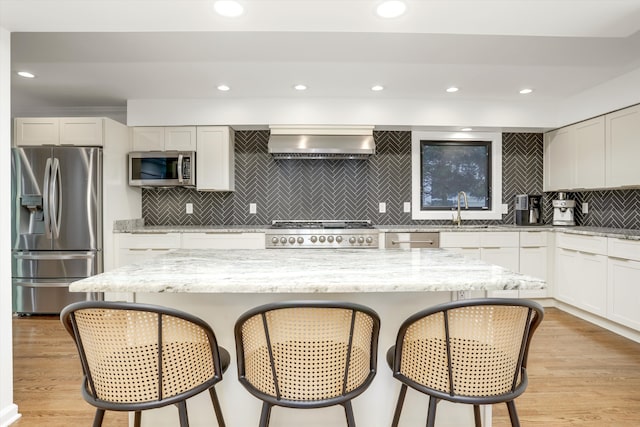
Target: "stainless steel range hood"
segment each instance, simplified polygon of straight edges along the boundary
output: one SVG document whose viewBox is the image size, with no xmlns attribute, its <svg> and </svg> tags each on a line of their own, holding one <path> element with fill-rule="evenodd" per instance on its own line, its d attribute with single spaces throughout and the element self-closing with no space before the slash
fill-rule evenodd
<svg viewBox="0 0 640 427">
<path fill-rule="evenodd" d="M 268 151 L 274 158 L 285 159 L 365 159 L 375 153 L 375 144 L 373 138 L 373 126 L 270 126 L 271 133 L 268 145 Z"/>
</svg>

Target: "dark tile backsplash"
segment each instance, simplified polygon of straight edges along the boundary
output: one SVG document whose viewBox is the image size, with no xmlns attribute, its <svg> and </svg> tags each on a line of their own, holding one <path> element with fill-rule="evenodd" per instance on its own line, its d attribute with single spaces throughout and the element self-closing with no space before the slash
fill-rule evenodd
<svg viewBox="0 0 640 427">
<path fill-rule="evenodd" d="M 275 160 L 267 153 L 268 131 L 236 131 L 236 192 L 199 192 L 189 189 L 142 189 L 142 213 L 147 225 L 265 225 L 276 219 L 369 219 L 376 224 L 442 224 L 450 221 L 412 221 L 410 214 L 402 212 L 403 203 L 411 200 L 411 133 L 407 131 L 374 131 L 377 153 L 368 160 Z M 503 221 L 469 221 L 466 223 L 485 224 L 514 223 L 514 194 L 542 194 L 543 171 L 542 134 L 522 133 L 504 133 L 503 138 L 503 201 L 509 204 L 509 214 L 503 216 Z M 620 191 L 570 193 L 569 197 L 575 197 L 579 204 L 583 201 L 589 202 L 589 215 L 575 214 L 580 225 L 639 228 L 640 190 Z M 550 222 L 552 217 L 551 200 L 556 193 L 545 193 L 543 201 L 545 222 Z M 378 213 L 378 202 L 386 202 L 387 212 L 383 214 Z M 189 215 L 185 213 L 185 203 L 193 203 L 194 213 Z M 249 203 L 257 203 L 257 214 L 249 214 Z"/>
</svg>

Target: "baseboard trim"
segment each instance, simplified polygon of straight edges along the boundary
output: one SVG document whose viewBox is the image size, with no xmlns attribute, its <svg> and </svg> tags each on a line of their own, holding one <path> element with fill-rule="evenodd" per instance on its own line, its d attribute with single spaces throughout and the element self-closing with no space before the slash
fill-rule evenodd
<svg viewBox="0 0 640 427">
<path fill-rule="evenodd" d="M 583 320 L 587 321 L 617 334 L 640 344 L 640 331 L 637 331 L 593 314 L 556 300 L 556 307 L 561 310 L 577 317 Z"/>
<path fill-rule="evenodd" d="M 18 406 L 15 404 L 10 404 L 0 410 L 0 427 L 8 427 L 16 421 L 22 416 L 18 411 Z"/>
</svg>

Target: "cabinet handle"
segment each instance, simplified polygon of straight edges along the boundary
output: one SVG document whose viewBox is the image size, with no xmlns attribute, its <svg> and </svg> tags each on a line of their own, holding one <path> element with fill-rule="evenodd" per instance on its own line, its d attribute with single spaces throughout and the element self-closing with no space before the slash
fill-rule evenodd
<svg viewBox="0 0 640 427">
<path fill-rule="evenodd" d="M 166 235 L 170 233 L 166 232 L 135 232 L 135 231 L 130 234 L 148 235 Z"/>
<path fill-rule="evenodd" d="M 421 243 L 425 243 L 433 245 L 435 241 L 431 240 L 421 241 L 417 240 L 397 241 L 393 240 L 390 242 L 394 245 L 406 243 L 406 244 Z"/>
</svg>

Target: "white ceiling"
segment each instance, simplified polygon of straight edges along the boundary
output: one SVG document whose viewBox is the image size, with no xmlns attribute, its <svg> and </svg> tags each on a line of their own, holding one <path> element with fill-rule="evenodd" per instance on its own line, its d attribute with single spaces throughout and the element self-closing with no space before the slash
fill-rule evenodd
<svg viewBox="0 0 640 427">
<path fill-rule="evenodd" d="M 70 1 L 32 0 L 0 0 L 0 26 L 12 32 L 12 71 L 29 70 L 38 76 L 31 81 L 12 75 L 12 110 L 22 112 L 45 107 L 125 107 L 127 99 L 247 98 L 334 98 L 484 101 L 522 102 L 526 99 L 549 102 L 561 101 L 640 67 L 640 0 L 408 0 L 407 14 L 389 21 L 374 15 L 378 0 L 242 0 L 246 13 L 240 18 L 221 18 L 214 13 L 210 1 L 170 0 L 92 0 Z M 307 92 L 297 92 L 291 87 L 298 82 L 309 86 Z M 517 92 L 526 86 L 535 90 L 525 98 Z M 216 87 L 223 83 L 232 87 L 230 92 L 217 92 Z M 444 90 L 451 85 L 460 87 L 459 93 L 447 94 Z M 383 92 L 371 92 L 373 83 L 386 86 Z"/>
</svg>

